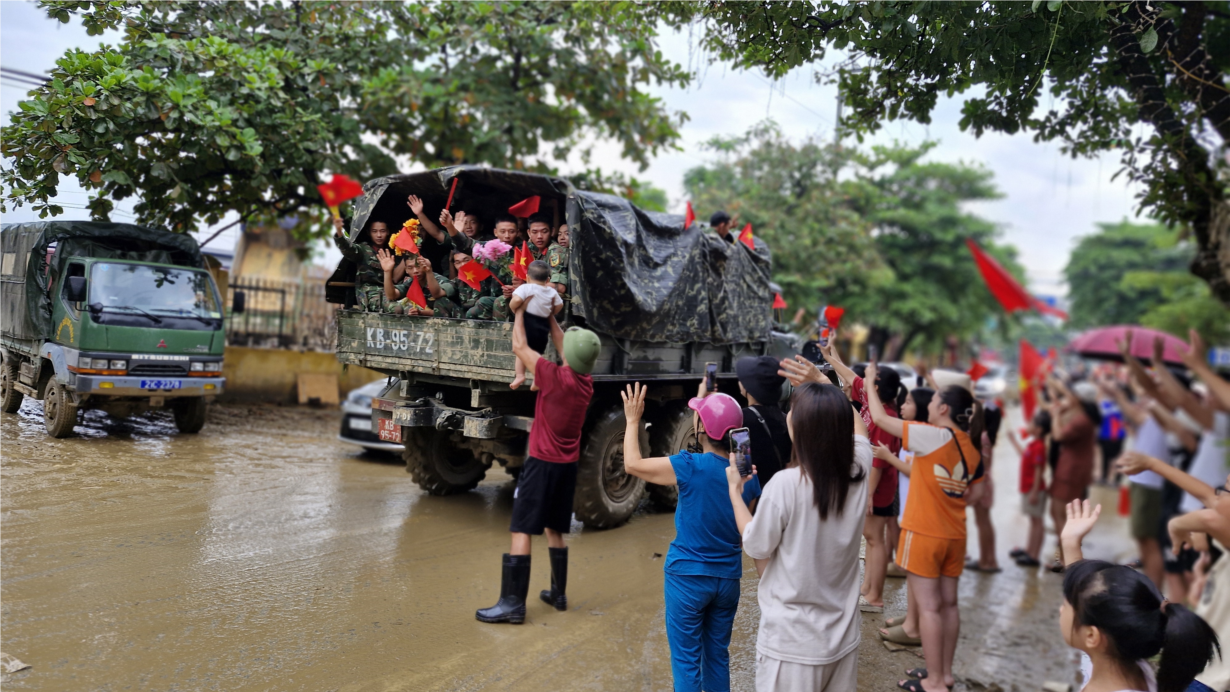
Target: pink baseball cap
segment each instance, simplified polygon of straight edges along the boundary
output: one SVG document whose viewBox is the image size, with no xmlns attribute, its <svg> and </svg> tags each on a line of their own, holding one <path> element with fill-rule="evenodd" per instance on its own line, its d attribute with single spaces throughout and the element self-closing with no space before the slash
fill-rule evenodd
<svg viewBox="0 0 1230 692">
<path fill-rule="evenodd" d="M 721 393 L 714 393 L 703 398 L 695 397 L 688 402 L 688 407 L 698 413 L 705 429 L 705 433 L 712 439 L 722 439 L 730 430 L 741 427 L 743 423 L 743 415 L 742 408 L 734 398 L 729 395 Z"/>
</svg>

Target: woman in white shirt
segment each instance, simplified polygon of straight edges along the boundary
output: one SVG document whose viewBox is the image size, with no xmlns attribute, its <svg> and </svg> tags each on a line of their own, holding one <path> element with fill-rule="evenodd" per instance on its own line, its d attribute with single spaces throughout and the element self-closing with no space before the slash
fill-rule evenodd
<svg viewBox="0 0 1230 692">
<path fill-rule="evenodd" d="M 741 498 L 743 480 L 733 462 L 727 473 L 733 505 L 745 552 L 754 559 L 761 579 L 757 593 L 761 615 L 757 644 L 756 691 L 778 690 L 855 690 L 860 636 L 859 599 L 859 550 L 868 496 L 866 482 L 873 461 L 865 426 L 842 391 L 833 385 L 809 382 L 796 388 L 786 424 L 793 443 L 792 463 L 765 486 L 754 519 Z"/>
</svg>

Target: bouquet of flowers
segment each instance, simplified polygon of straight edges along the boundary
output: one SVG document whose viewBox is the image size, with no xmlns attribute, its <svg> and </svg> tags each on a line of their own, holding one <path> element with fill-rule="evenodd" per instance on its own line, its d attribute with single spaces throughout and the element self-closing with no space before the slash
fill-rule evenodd
<svg viewBox="0 0 1230 692">
<path fill-rule="evenodd" d="M 497 239 L 493 239 L 485 243 L 477 243 L 474 245 L 473 256 L 477 259 L 484 260 L 490 263 L 496 263 L 512 249 L 511 246 Z"/>
<path fill-rule="evenodd" d="M 391 235 L 389 239 L 389 245 L 396 256 L 411 254 L 418 254 L 422 243 L 422 238 L 420 234 L 420 221 L 416 218 L 411 218 L 404 223 L 401 230 Z"/>
</svg>

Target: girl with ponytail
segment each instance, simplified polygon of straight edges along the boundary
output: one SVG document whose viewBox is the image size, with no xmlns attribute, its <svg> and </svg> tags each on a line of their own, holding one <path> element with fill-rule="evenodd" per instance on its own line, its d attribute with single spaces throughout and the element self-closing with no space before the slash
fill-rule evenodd
<svg viewBox="0 0 1230 692">
<path fill-rule="evenodd" d="M 1089 501 L 1076 500 L 1066 506 L 1066 521 L 1060 539 L 1066 569 L 1063 584 L 1064 601 L 1060 611 L 1060 629 L 1066 643 L 1082 652 L 1083 691 L 1092 692 L 1184 692 L 1196 677 L 1215 656 L 1221 656 L 1220 644 L 1212 628 L 1184 606 L 1166 601 L 1153 583 L 1145 576 L 1128 567 L 1097 560 L 1083 560 L 1081 540 L 1092 529 L 1100 513 L 1100 505 L 1091 507 Z M 1161 653 L 1156 674 L 1146 660 Z"/>
</svg>

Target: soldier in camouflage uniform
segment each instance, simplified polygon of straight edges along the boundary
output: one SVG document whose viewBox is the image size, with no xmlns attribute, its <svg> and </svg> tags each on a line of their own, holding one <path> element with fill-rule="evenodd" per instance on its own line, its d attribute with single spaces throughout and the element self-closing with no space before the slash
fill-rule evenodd
<svg viewBox="0 0 1230 692">
<path fill-rule="evenodd" d="M 569 278 L 569 250 L 570 236 L 568 224 L 564 224 L 559 229 L 556 243 L 550 246 L 547 253 L 547 262 L 551 270 L 550 283 L 565 299 L 566 304 L 567 298 Z"/>
<path fill-rule="evenodd" d="M 479 282 L 479 288 L 475 289 L 460 279 L 456 279 L 454 283 L 457 290 L 457 303 L 467 319 L 491 320 L 493 315 L 495 301 L 503 296 L 500 284 L 493 278 L 487 278 Z M 475 259 L 466 253 L 454 250 L 452 263 L 454 275 L 460 272 L 460 268 Z"/>
<path fill-rule="evenodd" d="M 433 272 L 430 260 L 420 255 L 415 257 L 404 279 L 398 283 L 393 282 L 393 271 L 395 260 L 391 253 L 381 250 L 378 254 L 383 272 L 383 291 L 388 304 L 385 311 L 396 314 L 421 315 L 440 317 L 461 317 L 463 312 L 456 303 L 457 291 L 454 283 L 446 277 Z M 426 301 L 426 307 L 420 307 L 409 300 L 406 293 L 416 276 Z"/>
<path fill-rule="evenodd" d="M 342 219 L 334 219 L 335 232 L 334 237 L 335 244 L 344 257 L 357 265 L 355 284 L 356 299 L 360 308 L 366 311 L 381 312 L 388 305 L 383 288 L 383 269 L 377 254 L 378 248 L 388 250 L 387 242 L 392 232 L 384 221 L 370 221 L 364 232 L 353 242 L 344 235 L 344 225 Z M 396 259 L 393 269 L 394 282 L 401 281 L 405 274 L 405 265 Z"/>
<path fill-rule="evenodd" d="M 508 302 L 511 298 L 512 291 L 523 282 L 515 278 L 512 271 L 512 261 L 514 253 L 510 250 L 506 255 L 493 262 L 484 262 L 485 266 L 496 275 L 503 284 L 499 294 L 492 302 L 492 319 L 499 321 L 510 321 L 512 314 L 508 307 Z M 496 238 L 512 246 L 517 242 L 518 231 L 516 218 L 508 214 L 503 214 L 496 217 L 494 231 Z"/>
</svg>

